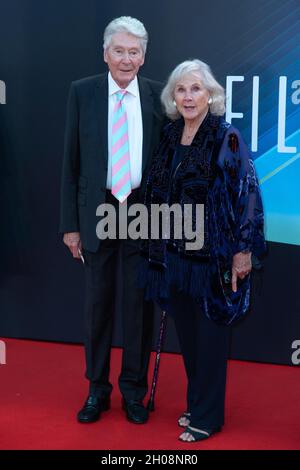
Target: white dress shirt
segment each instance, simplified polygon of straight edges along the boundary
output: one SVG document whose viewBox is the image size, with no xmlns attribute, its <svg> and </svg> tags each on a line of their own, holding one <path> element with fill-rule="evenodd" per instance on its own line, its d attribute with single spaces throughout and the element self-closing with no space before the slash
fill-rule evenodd
<svg viewBox="0 0 300 470">
<path fill-rule="evenodd" d="M 126 89 L 127 92 L 122 100 L 127 114 L 128 128 L 129 151 L 130 159 L 131 187 L 134 189 L 140 187 L 142 176 L 142 156 L 143 134 L 142 115 L 139 90 L 137 76 L 130 83 Z M 108 190 L 112 188 L 112 166 L 111 162 L 112 156 L 112 120 L 113 112 L 117 99 L 116 93 L 121 89 L 113 79 L 109 71 L 108 78 L 108 165 L 107 182 L 106 186 Z"/>
</svg>

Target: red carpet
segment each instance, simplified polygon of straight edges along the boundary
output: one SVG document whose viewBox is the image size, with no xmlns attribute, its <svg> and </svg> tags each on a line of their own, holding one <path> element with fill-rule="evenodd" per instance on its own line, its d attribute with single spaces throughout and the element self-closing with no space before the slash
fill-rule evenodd
<svg viewBox="0 0 300 470">
<path fill-rule="evenodd" d="M 117 386 L 117 378 L 120 366 L 121 350 L 115 349 L 112 354 L 112 382 L 115 386 L 112 398 L 112 409 L 102 415 L 102 419 L 96 423 L 85 425 L 77 423 L 75 417 L 87 394 L 87 382 L 84 378 L 84 354 L 82 346 L 6 339 L 7 352 L 6 365 L 0 365 L 0 449 L 156 449 L 300 449 L 300 381 L 299 370 L 294 367 L 233 361 L 229 362 L 226 415 L 226 423 L 222 432 L 202 443 L 190 444 L 181 443 L 177 440 L 180 430 L 176 423 L 178 415 L 184 410 L 186 384 L 181 356 L 174 354 L 163 354 L 155 410 L 148 424 L 139 426 L 126 421 L 120 407 L 120 396 Z"/>
</svg>

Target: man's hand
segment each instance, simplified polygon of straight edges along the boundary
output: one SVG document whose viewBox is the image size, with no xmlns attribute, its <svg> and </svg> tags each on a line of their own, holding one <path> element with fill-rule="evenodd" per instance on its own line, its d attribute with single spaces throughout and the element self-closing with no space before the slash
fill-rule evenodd
<svg viewBox="0 0 300 470">
<path fill-rule="evenodd" d="M 65 233 L 63 237 L 63 241 L 70 250 L 74 258 L 80 258 L 80 256 L 78 250 L 82 250 L 82 247 L 80 239 L 80 233 L 78 232 L 72 232 L 68 233 Z"/>
<path fill-rule="evenodd" d="M 233 256 L 232 271 L 232 288 L 233 292 L 237 292 L 237 278 L 244 279 L 245 276 L 249 274 L 252 268 L 251 257 L 251 252 L 247 253 L 239 252 L 241 253 L 238 253 Z"/>
</svg>

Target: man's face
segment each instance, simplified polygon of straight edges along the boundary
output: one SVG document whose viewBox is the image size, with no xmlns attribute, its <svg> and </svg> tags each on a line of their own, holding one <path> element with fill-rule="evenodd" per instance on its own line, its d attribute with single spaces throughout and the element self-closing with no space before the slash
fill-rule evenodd
<svg viewBox="0 0 300 470">
<path fill-rule="evenodd" d="M 122 89 L 126 88 L 133 79 L 134 79 L 144 62 L 144 55 L 139 38 L 136 37 L 128 33 L 122 32 L 113 35 L 109 46 L 104 51 L 104 61 L 107 63 L 112 76 L 115 81 Z"/>
</svg>

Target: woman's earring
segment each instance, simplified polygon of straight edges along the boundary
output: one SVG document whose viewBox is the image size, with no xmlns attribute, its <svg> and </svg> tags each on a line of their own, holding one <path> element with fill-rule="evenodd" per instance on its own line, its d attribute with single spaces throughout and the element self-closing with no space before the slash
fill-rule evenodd
<svg viewBox="0 0 300 470">
<path fill-rule="evenodd" d="M 212 104 L 212 99 L 213 98 L 209 97 L 208 102 L 209 105 Z"/>
<path fill-rule="evenodd" d="M 173 100 L 173 104 L 176 109 L 177 107 L 176 102 L 177 101 Z"/>
</svg>

